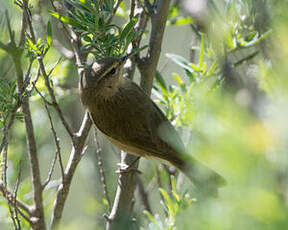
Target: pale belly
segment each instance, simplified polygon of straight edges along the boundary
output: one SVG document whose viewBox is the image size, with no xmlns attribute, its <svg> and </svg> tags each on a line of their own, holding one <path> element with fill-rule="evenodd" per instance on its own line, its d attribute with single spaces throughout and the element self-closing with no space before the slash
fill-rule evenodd
<svg viewBox="0 0 288 230">
<path fill-rule="evenodd" d="M 150 155 L 151 155 L 151 154 L 145 151 L 135 147 L 126 145 L 104 134 L 103 134 L 108 140 L 120 149 L 131 154 L 139 156 L 146 157 Z"/>
</svg>

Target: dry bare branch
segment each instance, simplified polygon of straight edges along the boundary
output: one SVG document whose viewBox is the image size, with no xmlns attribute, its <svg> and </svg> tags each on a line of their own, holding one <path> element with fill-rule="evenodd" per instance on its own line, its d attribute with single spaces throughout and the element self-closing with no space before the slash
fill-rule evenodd
<svg viewBox="0 0 288 230">
<path fill-rule="evenodd" d="M 97 132 L 96 128 L 94 128 L 94 140 L 96 147 L 96 152 L 98 164 L 100 175 L 101 180 L 103 187 L 103 191 L 105 199 L 107 200 L 109 212 L 111 211 L 112 205 L 111 207 L 111 202 L 108 194 L 108 190 L 106 180 L 104 168 L 102 154 L 102 150 L 100 146 L 98 141 Z"/>
<path fill-rule="evenodd" d="M 64 180 L 60 185 L 57 192 L 57 196 L 55 201 L 52 215 L 51 220 L 51 228 L 55 230 L 58 226 L 60 222 L 62 215 L 65 203 L 69 192 L 72 179 L 75 173 L 76 168 L 81 159 L 83 150 L 85 146 L 85 143 L 91 127 L 92 123 L 87 112 L 86 112 L 83 119 L 81 126 L 78 132 L 75 136 L 75 138 L 74 142 L 68 163 L 66 167 L 65 172 Z"/>
<path fill-rule="evenodd" d="M 150 36 L 148 52 L 146 57 L 141 59 L 136 60 L 139 69 L 141 74 L 141 87 L 150 95 L 152 87 L 153 79 L 155 75 L 157 65 L 159 60 L 160 54 L 164 31 L 169 10 L 170 0 L 158 0 L 154 2 L 155 10 L 151 16 L 151 22 L 152 28 Z M 136 171 L 138 166 L 138 162 L 134 166 L 136 170 L 130 170 L 130 172 L 126 173 L 121 173 L 118 179 L 118 185 L 116 194 L 111 212 L 108 219 L 109 219 L 106 226 L 106 230 L 114 230 L 119 229 L 119 226 L 131 226 L 131 215 L 133 203 L 132 201 L 137 182 L 137 176 L 134 171 Z M 130 165 L 137 157 L 130 155 L 126 153 L 122 152 L 121 159 L 122 164 Z"/>
</svg>

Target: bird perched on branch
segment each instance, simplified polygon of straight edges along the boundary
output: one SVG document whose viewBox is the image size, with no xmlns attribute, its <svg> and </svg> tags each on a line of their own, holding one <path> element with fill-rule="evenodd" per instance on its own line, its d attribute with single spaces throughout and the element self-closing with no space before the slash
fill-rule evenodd
<svg viewBox="0 0 288 230">
<path fill-rule="evenodd" d="M 183 144 L 179 136 L 174 128 L 162 112 L 144 91 L 135 83 L 129 79 L 122 76 L 123 66 L 129 55 L 122 58 L 108 57 L 95 62 L 86 69 L 79 82 L 80 97 L 83 104 L 88 109 L 91 119 L 98 129 L 114 144 L 121 149 L 129 153 L 143 157 L 154 157 L 166 160 L 184 173 L 201 191 L 205 191 L 211 194 L 217 194 L 217 188 L 225 185 L 225 181 L 220 175 L 197 160 L 187 153 Z"/>
</svg>

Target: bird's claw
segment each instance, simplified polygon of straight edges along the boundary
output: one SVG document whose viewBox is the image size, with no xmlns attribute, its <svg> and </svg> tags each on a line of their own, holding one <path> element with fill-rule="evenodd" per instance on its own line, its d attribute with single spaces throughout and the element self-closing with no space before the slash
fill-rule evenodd
<svg viewBox="0 0 288 230">
<path fill-rule="evenodd" d="M 117 164 L 120 168 L 116 170 L 116 173 L 119 174 L 127 173 L 131 172 L 135 172 L 141 174 L 141 171 L 136 168 L 133 167 L 133 163 L 132 165 L 128 165 L 124 163 L 119 163 Z"/>
</svg>

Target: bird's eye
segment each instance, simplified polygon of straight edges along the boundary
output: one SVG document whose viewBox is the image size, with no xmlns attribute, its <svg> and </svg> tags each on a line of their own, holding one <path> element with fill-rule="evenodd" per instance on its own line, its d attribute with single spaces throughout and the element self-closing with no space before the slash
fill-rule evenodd
<svg viewBox="0 0 288 230">
<path fill-rule="evenodd" d="M 111 74 L 112 74 L 112 75 L 116 73 L 116 68 L 112 68 L 110 72 L 108 73 Z"/>
</svg>

